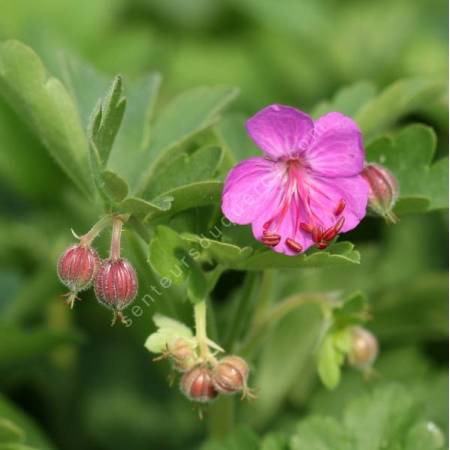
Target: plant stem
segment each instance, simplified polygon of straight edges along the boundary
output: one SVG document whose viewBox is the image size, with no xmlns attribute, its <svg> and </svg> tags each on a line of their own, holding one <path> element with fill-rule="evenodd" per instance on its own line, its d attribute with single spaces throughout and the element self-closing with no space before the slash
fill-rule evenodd
<svg viewBox="0 0 450 450">
<path fill-rule="evenodd" d="M 106 226 L 110 225 L 111 221 L 111 216 L 108 215 L 101 218 L 87 233 L 80 237 L 80 245 L 85 246 L 90 246 L 92 242 L 103 230 Z"/>
<path fill-rule="evenodd" d="M 256 306 L 254 315 L 253 326 L 255 326 L 260 322 L 261 322 L 266 315 L 269 308 L 271 298 L 272 288 L 274 276 L 274 270 L 264 270 L 263 275 L 258 302 Z"/>
<path fill-rule="evenodd" d="M 194 305 L 195 326 L 196 332 L 196 338 L 199 348 L 200 357 L 206 360 L 208 359 L 209 350 L 207 341 L 206 320 L 206 301 L 201 301 Z"/>
<path fill-rule="evenodd" d="M 120 259 L 121 245 L 121 235 L 122 231 L 123 223 L 122 219 L 117 216 L 113 218 L 113 226 L 111 243 L 110 258 L 114 260 Z"/>
</svg>

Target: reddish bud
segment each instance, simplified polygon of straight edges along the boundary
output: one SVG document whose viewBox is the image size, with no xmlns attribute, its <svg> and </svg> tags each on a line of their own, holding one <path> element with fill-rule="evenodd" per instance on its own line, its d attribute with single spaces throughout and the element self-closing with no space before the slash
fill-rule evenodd
<svg viewBox="0 0 450 450">
<path fill-rule="evenodd" d="M 183 376 L 180 383 L 180 387 L 185 396 L 190 400 L 202 403 L 207 403 L 217 397 L 218 393 L 212 381 L 212 377 L 209 369 L 205 366 L 199 365 L 186 372 Z"/>
<path fill-rule="evenodd" d="M 355 326 L 352 331 L 352 347 L 348 357 L 350 364 L 355 367 L 361 369 L 366 369 L 370 367 L 376 359 L 378 352 L 378 342 L 375 336 L 367 330 L 361 327 Z"/>
<path fill-rule="evenodd" d="M 394 175 L 386 168 L 379 164 L 371 163 L 366 165 L 362 173 L 369 186 L 369 195 L 368 208 L 374 213 L 382 216 L 391 223 L 395 223 L 398 219 L 392 211 L 398 198 L 398 191 L 399 193 L 398 183 Z"/>
<path fill-rule="evenodd" d="M 175 342 L 168 347 L 168 355 L 172 360 L 174 368 L 180 372 L 184 372 L 192 368 L 195 363 L 196 356 L 191 344 L 190 344 L 181 338 L 177 338 Z"/>
<path fill-rule="evenodd" d="M 219 361 L 213 370 L 213 382 L 216 389 L 223 394 L 232 394 L 238 392 L 243 392 L 244 395 L 248 394 L 247 381 L 249 373 L 249 369 L 248 365 L 244 359 L 233 355 L 225 357 Z"/>
<path fill-rule="evenodd" d="M 138 285 L 137 278 L 135 271 L 131 264 L 125 259 L 120 258 L 118 259 L 108 259 L 103 261 L 96 275 L 94 283 L 94 288 L 97 299 L 105 306 L 116 311 L 121 311 L 129 305 L 134 299 L 137 293 L 137 289 Z"/>
<path fill-rule="evenodd" d="M 72 293 L 76 293 L 90 287 L 99 268 L 100 264 L 100 259 L 97 253 L 92 247 L 77 244 L 68 248 L 59 259 L 57 269 L 59 277 L 63 284 L 69 288 Z"/>
</svg>

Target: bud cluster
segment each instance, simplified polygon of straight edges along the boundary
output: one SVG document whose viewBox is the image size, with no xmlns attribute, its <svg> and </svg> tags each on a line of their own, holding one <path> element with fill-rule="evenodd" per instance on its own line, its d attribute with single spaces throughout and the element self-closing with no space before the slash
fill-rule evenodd
<svg viewBox="0 0 450 450">
<path fill-rule="evenodd" d="M 124 318 L 122 312 L 136 297 L 138 286 L 136 273 L 130 262 L 120 256 L 120 241 L 123 222 L 120 217 L 112 217 L 113 227 L 110 258 L 101 260 L 96 250 L 91 246 L 92 242 L 109 221 L 102 220 L 97 224 L 85 235 L 80 238 L 80 242 L 68 248 L 59 259 L 57 269 L 60 280 L 70 291 L 67 295 L 67 302 L 72 309 L 78 293 L 89 288 L 93 285 L 96 297 L 101 304 L 112 310 L 114 314 L 113 325 L 117 316 L 122 322 Z"/>
</svg>

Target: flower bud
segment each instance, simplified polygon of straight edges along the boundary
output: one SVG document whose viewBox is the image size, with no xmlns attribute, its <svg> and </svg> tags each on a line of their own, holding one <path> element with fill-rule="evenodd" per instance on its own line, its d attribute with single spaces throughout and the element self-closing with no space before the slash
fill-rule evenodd
<svg viewBox="0 0 450 450">
<path fill-rule="evenodd" d="M 352 346 L 348 358 L 351 365 L 360 369 L 368 369 L 374 362 L 378 353 L 378 342 L 375 336 L 367 330 L 357 326 L 352 328 Z"/>
<path fill-rule="evenodd" d="M 368 208 L 374 213 L 382 216 L 389 222 L 394 223 L 398 221 L 398 219 L 392 211 L 398 198 L 399 189 L 397 180 L 393 174 L 386 168 L 379 164 L 371 163 L 366 165 L 362 172 L 362 174 L 368 183 L 369 187 L 369 191 Z"/>
<path fill-rule="evenodd" d="M 90 287 L 99 268 L 100 264 L 100 259 L 97 253 L 92 247 L 78 244 L 76 244 L 68 248 L 59 259 L 57 267 L 58 275 L 63 284 L 69 288 L 72 293 L 76 293 Z"/>
<path fill-rule="evenodd" d="M 220 393 L 227 394 L 232 394 L 238 392 L 243 392 L 245 396 L 248 394 L 247 381 L 249 373 L 249 369 L 248 365 L 244 359 L 234 355 L 230 355 L 221 359 L 214 368 L 212 378 L 215 387 Z"/>
<path fill-rule="evenodd" d="M 103 261 L 96 275 L 94 283 L 94 288 L 96 296 L 100 303 L 116 312 L 120 312 L 130 304 L 136 298 L 138 284 L 135 270 L 127 260 L 122 258 L 116 259 L 111 258 Z"/>
<path fill-rule="evenodd" d="M 192 347 L 192 345 L 181 338 L 177 338 L 174 343 L 173 343 L 168 346 L 168 356 L 172 359 L 173 367 L 180 372 L 184 372 L 190 369 L 195 365 L 196 361 L 196 356 L 195 351 Z"/>
<path fill-rule="evenodd" d="M 184 395 L 190 400 L 202 403 L 207 403 L 217 397 L 218 393 L 212 381 L 212 377 L 209 369 L 205 365 L 200 365 L 193 368 L 184 374 L 181 380 L 180 387 Z"/>
</svg>

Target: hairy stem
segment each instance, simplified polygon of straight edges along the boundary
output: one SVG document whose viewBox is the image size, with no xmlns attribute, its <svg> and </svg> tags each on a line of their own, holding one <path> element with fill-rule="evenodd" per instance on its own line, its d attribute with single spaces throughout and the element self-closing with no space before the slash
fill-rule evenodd
<svg viewBox="0 0 450 450">
<path fill-rule="evenodd" d="M 120 259 L 121 247 L 121 236 L 123 225 L 123 220 L 117 216 L 113 218 L 113 226 L 111 244 L 110 255 L 111 259 L 116 260 Z"/>
<path fill-rule="evenodd" d="M 196 338 L 199 348 L 200 357 L 206 360 L 208 359 L 209 351 L 208 345 L 208 341 L 206 327 L 206 301 L 202 301 L 195 304 L 194 308 L 195 324 L 196 334 Z"/>
<path fill-rule="evenodd" d="M 106 227 L 111 224 L 111 216 L 108 215 L 101 218 L 87 233 L 80 237 L 80 245 L 85 246 L 90 246 L 92 242 L 103 230 Z"/>
</svg>

